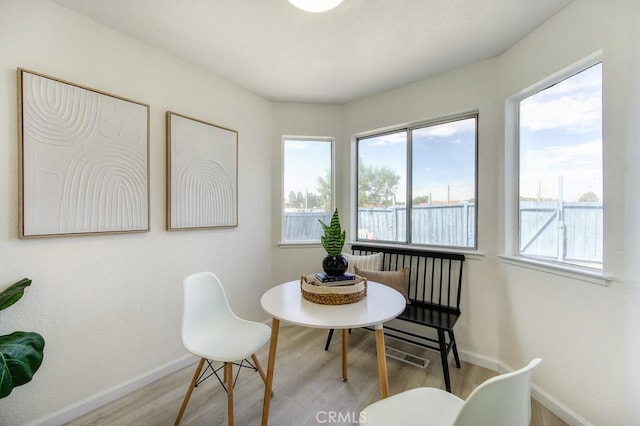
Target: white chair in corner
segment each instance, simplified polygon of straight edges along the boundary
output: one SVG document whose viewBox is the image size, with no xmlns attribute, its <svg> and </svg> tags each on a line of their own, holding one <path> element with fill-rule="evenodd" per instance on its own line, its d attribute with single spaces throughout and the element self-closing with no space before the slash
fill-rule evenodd
<svg viewBox="0 0 640 426">
<path fill-rule="evenodd" d="M 530 387 L 532 371 L 542 360 L 537 357 L 525 367 L 517 371 L 493 377 L 480 385 L 464 400 L 450 393 L 438 388 L 423 387 L 406 391 L 376 402 L 366 407 L 360 414 L 360 425 L 365 426 L 411 425 L 466 426 L 529 426 L 531 414 Z"/>
<path fill-rule="evenodd" d="M 265 383 L 266 377 L 255 353 L 269 341 L 271 330 L 267 325 L 239 318 L 231 310 L 223 287 L 216 275 L 211 272 L 201 272 L 187 276 L 183 283 L 183 311 L 181 335 L 184 346 L 190 353 L 201 357 L 174 424 L 179 424 L 194 388 L 211 375 L 215 375 L 227 392 L 228 424 L 233 426 L 233 364 L 238 366 L 238 374 L 242 367 L 251 368 L 258 371 Z M 215 368 L 213 361 L 222 362 L 224 366 Z M 223 370 L 223 380 L 218 375 L 218 371 Z M 248 360 L 249 356 L 253 360 L 253 364 Z M 211 369 L 211 374 L 205 375 Z M 202 371 L 206 362 L 207 367 Z"/>
</svg>

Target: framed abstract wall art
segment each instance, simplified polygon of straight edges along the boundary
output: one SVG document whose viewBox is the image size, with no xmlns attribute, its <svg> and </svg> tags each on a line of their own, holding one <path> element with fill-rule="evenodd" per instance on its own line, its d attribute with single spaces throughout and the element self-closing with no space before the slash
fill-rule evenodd
<svg viewBox="0 0 640 426">
<path fill-rule="evenodd" d="M 149 231 L 149 106 L 144 104 L 19 68 L 18 73 L 18 110 L 20 227 L 19 234 L 21 238 L 53 236 Z"/>
<path fill-rule="evenodd" d="M 237 189 L 237 168 L 238 132 L 168 111 L 167 118 L 167 230 L 197 229 L 238 226 Z"/>
</svg>

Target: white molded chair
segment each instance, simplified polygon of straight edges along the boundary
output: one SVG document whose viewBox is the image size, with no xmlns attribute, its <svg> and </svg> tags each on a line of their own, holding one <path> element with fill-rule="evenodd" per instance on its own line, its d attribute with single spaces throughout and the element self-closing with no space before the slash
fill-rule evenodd
<svg viewBox="0 0 640 426">
<path fill-rule="evenodd" d="M 231 310 L 223 287 L 216 275 L 211 272 L 200 272 L 188 276 L 184 279 L 183 288 L 184 299 L 181 335 L 184 347 L 193 354 L 201 357 L 174 424 L 179 424 L 194 388 L 211 375 L 215 375 L 227 392 L 228 424 L 233 426 L 233 364 L 238 365 L 238 375 L 241 368 L 251 368 L 258 371 L 264 382 L 267 376 L 254 353 L 269 341 L 271 330 L 267 325 L 239 318 Z M 223 362 L 223 366 L 216 369 L 211 361 Z M 223 380 L 218 376 L 217 371 L 224 369 Z M 205 361 L 207 365 L 206 369 L 202 371 Z M 204 376 L 210 369 L 212 374 Z M 253 364 L 247 360 L 251 357 Z"/>
<path fill-rule="evenodd" d="M 367 426 L 409 425 L 468 426 L 529 426 L 531 413 L 530 386 L 532 371 L 542 360 L 537 357 L 525 367 L 517 371 L 493 377 L 480 385 L 464 400 L 442 389 L 425 387 L 409 390 L 376 402 L 366 407 L 360 414 L 360 425 Z"/>
</svg>

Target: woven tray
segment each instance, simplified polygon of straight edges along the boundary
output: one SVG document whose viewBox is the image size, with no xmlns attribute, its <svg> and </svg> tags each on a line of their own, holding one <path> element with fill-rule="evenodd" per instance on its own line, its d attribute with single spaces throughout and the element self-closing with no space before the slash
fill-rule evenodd
<svg viewBox="0 0 640 426">
<path fill-rule="evenodd" d="M 357 276 L 356 283 L 347 285 L 329 286 L 323 286 L 317 285 L 312 275 L 307 276 L 301 276 L 300 282 L 302 295 L 307 300 L 314 303 L 329 305 L 335 305 L 348 304 L 357 302 L 366 296 L 367 290 L 367 279 L 362 277 Z"/>
</svg>

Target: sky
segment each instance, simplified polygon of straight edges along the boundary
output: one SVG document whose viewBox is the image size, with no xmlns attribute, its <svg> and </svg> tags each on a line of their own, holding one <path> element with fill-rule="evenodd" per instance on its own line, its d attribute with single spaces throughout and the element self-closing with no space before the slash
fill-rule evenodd
<svg viewBox="0 0 640 426">
<path fill-rule="evenodd" d="M 475 198 L 475 152 L 476 146 L 475 135 L 476 121 L 475 117 L 447 123 L 413 129 L 411 133 L 412 142 L 413 182 L 412 198 L 430 195 L 433 201 L 457 201 Z M 405 202 L 406 182 L 407 142 L 406 131 L 359 140 L 359 156 L 368 166 L 392 168 L 401 176 L 396 195 L 396 202 Z"/>
<path fill-rule="evenodd" d="M 520 196 L 558 199 L 560 182 L 562 182 L 562 196 L 565 201 L 577 201 L 583 193 L 592 192 L 602 201 L 602 98 L 601 81 L 602 65 L 598 64 L 570 78 L 525 98 L 520 102 L 519 169 L 521 179 Z M 413 188 L 412 197 L 430 195 L 433 201 L 464 201 L 475 199 L 475 141 L 476 117 L 471 117 L 447 123 L 412 129 Z M 314 143 L 302 140 L 286 140 L 284 150 L 286 161 L 284 173 L 286 199 L 290 191 L 317 192 L 317 178 L 325 175 L 331 164 L 331 142 Z M 358 139 L 358 156 L 369 166 L 391 168 L 401 176 L 395 202 L 405 202 L 407 175 L 406 131 L 402 130 L 394 133 Z"/>
<path fill-rule="evenodd" d="M 562 198 L 566 201 L 577 201 L 582 194 L 592 191 L 601 201 L 603 192 L 602 175 L 602 64 L 597 64 L 576 75 L 525 99 L 520 104 L 520 152 L 521 196 L 534 197 L 539 193 L 543 197 L 556 199 L 559 195 L 559 183 L 562 176 Z"/>
<path fill-rule="evenodd" d="M 285 184 L 283 196 L 287 201 L 290 191 L 301 192 L 318 193 L 318 177 L 325 177 L 327 172 L 331 167 L 331 161 L 332 155 L 331 151 L 332 145 L 331 141 L 327 139 L 313 139 L 307 140 L 303 139 L 287 138 L 283 144 L 284 157 L 286 161 L 284 165 L 284 180 Z"/>
</svg>

